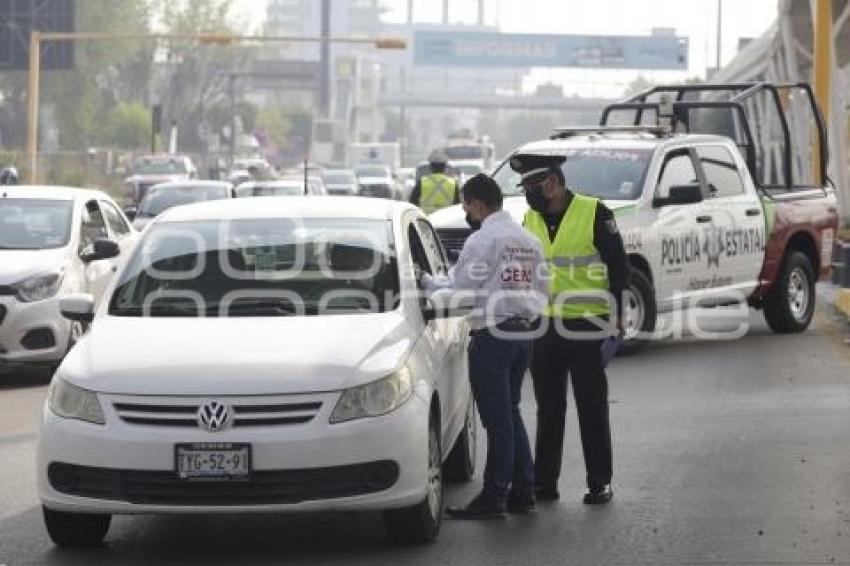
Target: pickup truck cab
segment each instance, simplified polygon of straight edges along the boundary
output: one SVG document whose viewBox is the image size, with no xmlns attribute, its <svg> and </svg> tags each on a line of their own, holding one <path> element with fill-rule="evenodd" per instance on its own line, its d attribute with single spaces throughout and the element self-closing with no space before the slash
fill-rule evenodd
<svg viewBox="0 0 850 566">
<path fill-rule="evenodd" d="M 561 130 L 550 139 L 521 146 L 516 153 L 566 155 L 563 171 L 570 189 L 601 199 L 614 212 L 632 270 L 625 304 L 626 352 L 638 350 L 655 331 L 657 314 L 683 309 L 744 304 L 763 310 L 768 325 L 776 332 L 801 332 L 809 326 L 814 313 L 816 280 L 827 275 L 838 221 L 834 189 L 827 187 L 794 187 L 786 191 L 757 186 L 738 144 L 727 136 L 684 133 L 656 127 L 602 127 Z M 457 253 L 470 232 L 460 206 L 437 210 L 430 218 L 450 256 Z M 529 209 L 518 185 L 519 177 L 505 160 L 492 175 L 506 196 L 505 207 L 519 223 Z"/>
</svg>

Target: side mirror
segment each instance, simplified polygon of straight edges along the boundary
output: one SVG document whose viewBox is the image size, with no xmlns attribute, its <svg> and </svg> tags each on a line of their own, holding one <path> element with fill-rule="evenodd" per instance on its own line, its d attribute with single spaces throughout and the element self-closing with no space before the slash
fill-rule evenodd
<svg viewBox="0 0 850 566">
<path fill-rule="evenodd" d="M 108 239 L 97 239 L 92 245 L 85 248 L 81 254 L 81 260 L 87 263 L 100 260 L 109 259 L 119 256 L 121 251 L 117 243 Z"/>
<path fill-rule="evenodd" d="M 682 205 L 699 203 L 703 201 L 702 187 L 697 184 L 690 184 L 688 185 L 682 185 L 672 186 L 668 197 L 664 198 L 655 198 L 653 201 L 653 207 L 661 207 L 673 205 Z"/>
<path fill-rule="evenodd" d="M 135 219 L 138 213 L 138 207 L 136 206 L 132 206 L 132 205 L 124 208 L 124 213 L 127 218 L 131 221 Z"/>
<path fill-rule="evenodd" d="M 468 315 L 475 309 L 476 304 L 476 293 L 467 291 L 438 290 L 426 299 L 423 308 L 423 314 L 426 320 L 462 317 Z"/>
<path fill-rule="evenodd" d="M 95 304 L 95 300 L 93 296 L 89 294 L 73 294 L 60 299 L 59 306 L 61 315 L 69 320 L 78 322 L 91 323 L 94 317 Z"/>
</svg>

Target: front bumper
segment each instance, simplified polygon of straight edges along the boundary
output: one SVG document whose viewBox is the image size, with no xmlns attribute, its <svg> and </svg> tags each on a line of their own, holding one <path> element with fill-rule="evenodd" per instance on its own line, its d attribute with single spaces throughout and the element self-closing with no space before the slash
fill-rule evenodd
<svg viewBox="0 0 850 566">
<path fill-rule="evenodd" d="M 333 424 L 327 422 L 339 396 L 338 392 L 313 396 L 322 398 L 322 407 L 310 422 L 283 426 L 234 427 L 214 434 L 195 427 L 148 426 L 124 422 L 113 406 L 118 402 L 127 402 L 133 398 L 99 395 L 107 422 L 106 426 L 59 418 L 45 408 L 38 448 L 38 478 L 40 501 L 53 510 L 84 513 L 133 514 L 345 511 L 391 509 L 417 504 L 427 495 L 427 458 L 428 404 L 415 396 L 395 412 L 383 417 Z M 177 478 L 174 459 L 174 444 L 198 442 L 249 443 L 252 448 L 252 477 L 249 483 L 223 482 L 194 482 Z M 74 495 L 74 490 L 54 483 L 57 463 L 82 471 L 88 484 L 118 481 L 97 497 Z M 155 496 L 155 489 L 169 497 Z M 279 403 L 280 397 L 267 402 Z"/>
<path fill-rule="evenodd" d="M 0 313 L 6 311 L 0 322 L 0 364 L 35 363 L 52 363 L 61 361 L 67 351 L 71 330 L 71 323 L 60 315 L 59 303 L 60 295 L 52 298 L 31 303 L 22 303 L 12 296 L 0 296 Z M 30 340 L 36 332 L 46 336 L 51 334 L 52 342 Z M 51 344 L 46 347 L 39 347 L 46 344 Z"/>
</svg>

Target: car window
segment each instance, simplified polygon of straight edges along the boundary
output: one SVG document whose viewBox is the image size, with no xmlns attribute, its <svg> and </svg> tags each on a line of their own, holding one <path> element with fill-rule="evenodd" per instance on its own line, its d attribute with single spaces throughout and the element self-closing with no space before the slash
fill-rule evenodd
<svg viewBox="0 0 850 566">
<path fill-rule="evenodd" d="M 689 153 L 678 152 L 668 157 L 663 167 L 659 180 L 656 192 L 656 196 L 660 198 L 665 198 L 669 197 L 671 187 L 675 186 L 699 184 L 699 182 L 692 158 Z"/>
<path fill-rule="evenodd" d="M 744 185 L 740 173 L 733 157 L 727 148 L 719 145 L 705 146 L 697 148 L 700 164 L 704 172 L 709 188 L 712 197 L 724 197 L 740 195 L 744 193 Z"/>
<path fill-rule="evenodd" d="M 84 216 L 81 228 L 81 233 L 80 246 L 81 250 L 94 244 L 97 239 L 105 239 L 109 237 L 104 219 L 97 201 L 91 201 L 86 204 L 85 209 L 86 213 Z"/>
<path fill-rule="evenodd" d="M 409 225 L 408 232 L 408 236 L 413 264 L 418 267 L 424 272 L 431 274 L 436 273 L 423 244 L 421 236 L 414 222 Z"/>
<path fill-rule="evenodd" d="M 443 274 L 447 273 L 447 264 L 443 249 L 437 236 L 433 228 L 429 222 L 423 219 L 418 219 L 417 223 L 424 247 L 425 251 L 428 256 L 429 260 L 436 269 L 438 273 Z"/>
<path fill-rule="evenodd" d="M 107 201 L 101 201 L 101 208 L 106 221 L 115 238 L 119 239 L 130 233 L 130 228 L 116 207 L 111 203 Z"/>
<path fill-rule="evenodd" d="M 73 200 L 14 198 L 1 198 L 0 203 L 0 250 L 27 250 L 57 248 L 67 245 L 70 239 L 73 213 Z"/>
</svg>

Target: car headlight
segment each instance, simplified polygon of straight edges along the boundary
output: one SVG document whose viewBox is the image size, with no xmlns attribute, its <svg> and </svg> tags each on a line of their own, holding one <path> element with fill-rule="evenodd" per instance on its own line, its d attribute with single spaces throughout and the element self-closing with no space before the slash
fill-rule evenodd
<svg viewBox="0 0 850 566">
<path fill-rule="evenodd" d="M 405 366 L 391 375 L 371 383 L 344 391 L 336 405 L 330 419 L 330 423 L 338 423 L 361 418 L 380 416 L 394 411 L 409 399 L 413 388 L 412 377 L 409 369 Z"/>
<path fill-rule="evenodd" d="M 64 418 L 80 420 L 96 424 L 105 424 L 105 418 L 96 394 L 91 391 L 75 386 L 60 378 L 54 378 L 50 386 L 48 394 L 48 406 L 53 413 Z"/>
<path fill-rule="evenodd" d="M 63 272 L 51 272 L 53 273 L 41 274 L 27 278 L 15 284 L 18 299 L 24 302 L 32 302 L 44 300 L 52 297 L 56 295 L 61 287 L 63 276 Z"/>
</svg>

